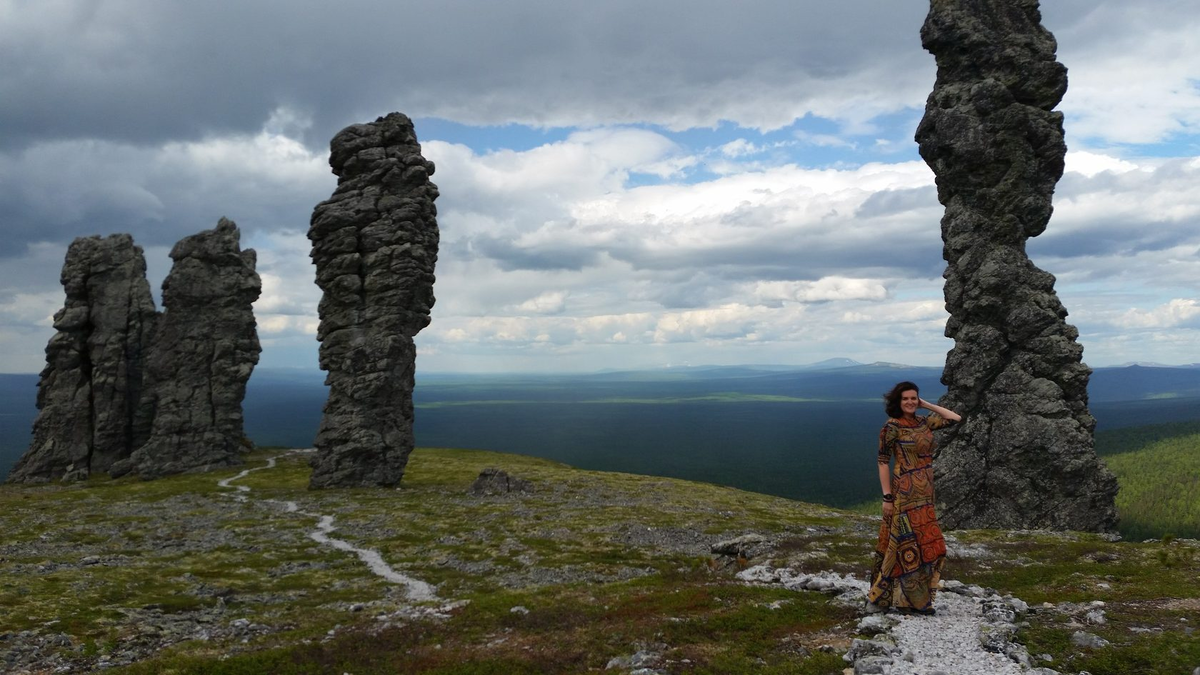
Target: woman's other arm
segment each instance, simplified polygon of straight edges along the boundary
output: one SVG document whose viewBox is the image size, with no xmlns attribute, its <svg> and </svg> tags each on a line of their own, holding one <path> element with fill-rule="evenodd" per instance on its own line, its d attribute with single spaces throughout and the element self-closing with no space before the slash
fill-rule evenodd
<svg viewBox="0 0 1200 675">
<path fill-rule="evenodd" d="M 946 420 L 953 422 L 957 422 L 961 421 L 961 416 L 954 412 L 948 409 L 929 402 L 923 399 L 919 399 L 919 406 L 927 409 L 937 414 Z"/>
</svg>

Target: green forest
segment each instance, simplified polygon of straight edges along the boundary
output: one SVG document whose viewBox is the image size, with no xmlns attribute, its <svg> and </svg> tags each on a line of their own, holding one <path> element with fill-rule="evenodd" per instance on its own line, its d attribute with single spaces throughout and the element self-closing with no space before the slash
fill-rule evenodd
<svg viewBox="0 0 1200 675">
<path fill-rule="evenodd" d="M 1097 448 L 1112 472 L 1117 476 L 1120 487 L 1116 504 L 1120 515 L 1119 530 L 1126 539 L 1136 540 L 1168 536 L 1200 538 L 1200 422 L 1189 422 L 1114 430 L 1097 435 Z"/>
</svg>

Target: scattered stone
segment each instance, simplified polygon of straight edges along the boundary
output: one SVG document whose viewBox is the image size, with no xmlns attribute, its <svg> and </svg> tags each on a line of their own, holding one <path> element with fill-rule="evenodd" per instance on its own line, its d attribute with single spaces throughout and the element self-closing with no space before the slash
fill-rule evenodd
<svg viewBox="0 0 1200 675">
<path fill-rule="evenodd" d="M 528 615 L 530 612 L 530 610 L 523 606 L 519 605 L 509 609 L 510 613 L 521 615 Z"/>
<path fill-rule="evenodd" d="M 893 659 L 885 656 L 866 656 L 854 662 L 854 666 L 853 671 L 854 675 L 877 675 L 887 672 L 887 667 L 894 663 Z"/>
<path fill-rule="evenodd" d="M 979 629 L 979 643 L 985 650 L 996 653 L 1006 653 L 1016 633 L 1016 626 L 1010 623 L 982 623 Z"/>
<path fill-rule="evenodd" d="M 711 552 L 717 555 L 738 557 L 747 559 L 759 556 L 774 548 L 774 544 L 762 535 L 751 533 L 731 539 L 718 542 L 712 545 Z"/>
<path fill-rule="evenodd" d="M 1086 623 L 1093 625 L 1103 625 L 1107 622 L 1104 610 L 1096 609 L 1086 613 L 1084 617 Z"/>
<path fill-rule="evenodd" d="M 948 592 L 969 597 L 979 598 L 983 598 L 989 595 L 988 589 L 973 584 L 967 585 L 957 581 L 949 581 L 943 580 L 942 585 L 942 590 Z"/>
<path fill-rule="evenodd" d="M 1077 646 L 1096 649 L 1105 647 L 1111 644 L 1106 640 L 1093 634 L 1082 631 L 1076 631 L 1072 634 L 1071 643 Z"/>
<path fill-rule="evenodd" d="M 532 484 L 527 480 L 511 476 L 505 471 L 494 467 L 483 469 L 469 488 L 469 493 L 476 496 L 487 495 L 507 494 L 517 492 L 523 493 L 532 491 Z"/>
<path fill-rule="evenodd" d="M 776 545 L 764 536 L 751 533 L 727 540 L 720 541 L 710 546 L 710 552 L 714 554 L 710 563 L 713 569 L 720 572 L 732 570 L 744 569 L 750 560 L 754 558 L 760 558 L 774 551 Z"/>
<path fill-rule="evenodd" d="M 607 662 L 605 669 L 616 669 L 629 670 L 630 675 L 640 674 L 645 675 L 656 675 L 662 671 L 656 670 L 663 660 L 663 654 L 667 648 L 666 644 L 659 643 L 643 644 L 639 643 L 634 645 L 635 652 L 631 655 L 614 657 Z"/>
<path fill-rule="evenodd" d="M 69 246 L 60 277 L 66 294 L 65 306 L 54 315 L 55 334 L 46 346 L 46 365 L 40 376 L 37 399 L 38 415 L 34 423 L 32 444 L 9 473 L 8 483 L 39 483 L 57 480 L 81 480 L 96 472 L 108 472 L 114 464 L 127 458 L 146 436 L 139 424 L 145 358 L 157 316 L 147 280 L 143 251 L 127 233 L 106 237 L 80 237 Z"/>
<path fill-rule="evenodd" d="M 864 606 L 867 582 L 857 579 L 851 574 L 843 576 L 834 572 L 824 571 L 814 574 L 797 573 L 787 568 L 774 568 L 769 565 L 764 564 L 748 568 L 736 574 L 737 579 L 751 583 L 780 584 L 791 590 L 808 590 L 828 593 L 838 595 L 834 602 L 845 600 L 854 602 L 850 606 L 860 609 Z"/>
<path fill-rule="evenodd" d="M 879 656 L 888 657 L 888 662 L 891 663 L 891 656 L 899 651 L 894 642 L 878 639 L 865 640 L 856 638 L 852 641 L 850 649 L 842 656 L 846 662 L 855 663 L 867 656 Z"/>
<path fill-rule="evenodd" d="M 949 390 L 940 403 L 963 415 L 964 422 L 944 432 L 936 468 L 940 523 L 947 529 L 1040 527 L 1111 532 L 1116 525 L 1116 479 L 1097 458 L 1094 447 L 1095 420 L 1088 410 L 1087 385 L 1091 371 L 1083 362 L 1077 329 L 1065 322 L 1067 312 L 1054 292 L 1054 276 L 1033 266 L 1025 251 L 1026 240 L 1043 232 L 1050 218 L 1053 190 L 1064 169 L 1063 114 L 1053 111 L 1067 89 L 1066 69 L 1055 60 L 1056 41 L 1043 26 L 1037 0 L 946 0 L 933 3 L 921 31 L 922 45 L 937 58 L 937 79 L 915 136 L 922 156 L 935 173 L 939 200 L 947 209 L 941 222 L 945 261 L 946 335 L 955 339 L 941 378 Z"/>
<path fill-rule="evenodd" d="M 1009 595 L 1004 596 L 1004 600 L 1012 609 L 1012 610 L 1018 614 L 1026 613 L 1029 609 L 1029 605 L 1024 601 Z"/>
<path fill-rule="evenodd" d="M 857 631 L 861 634 L 872 636 L 885 632 L 895 625 L 899 620 L 892 616 L 881 614 L 873 614 L 864 617 L 860 620 L 857 626 Z"/>
<path fill-rule="evenodd" d="M 319 307 L 320 367 L 328 373 L 329 396 L 317 437 L 310 487 L 367 486 L 393 486 L 399 484 L 413 446 L 413 391 L 416 350 L 412 338 L 429 323 L 439 236 L 434 203 L 439 191 L 429 179 L 435 165 L 423 158 L 410 118 L 394 112 L 369 124 L 356 124 L 341 130 L 331 141 L 330 164 L 339 181 L 331 198 L 315 206 L 309 231 L 318 285 L 324 293 Z"/>
<path fill-rule="evenodd" d="M 149 439 L 130 457 L 135 471 L 143 478 L 209 470 L 240 464 L 242 452 L 253 448 L 244 435 L 242 407 L 247 381 L 259 359 L 260 348 L 252 306 L 261 293 L 261 280 L 255 269 L 257 256 L 253 249 L 240 250 L 240 234 L 234 222 L 221 217 L 216 227 L 182 239 L 169 252 L 174 264 L 163 284 L 163 314 L 157 325 L 147 366 L 147 395 L 153 418 Z"/>
</svg>

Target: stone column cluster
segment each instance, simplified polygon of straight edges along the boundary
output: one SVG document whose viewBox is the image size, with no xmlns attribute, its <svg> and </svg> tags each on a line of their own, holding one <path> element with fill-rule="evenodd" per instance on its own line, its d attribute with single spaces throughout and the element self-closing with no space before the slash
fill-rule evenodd
<svg viewBox="0 0 1200 675">
<path fill-rule="evenodd" d="M 76 239 L 69 247 L 61 277 L 66 293 L 66 304 L 55 316 L 56 333 L 46 346 L 47 364 L 40 377 L 32 444 L 10 473 L 7 481 L 28 483 L 86 479 L 91 473 L 108 473 L 116 477 L 132 471 L 147 478 L 241 463 L 239 451 L 248 445 L 243 433 L 241 405 L 247 381 L 258 359 L 259 347 L 251 305 L 261 291 L 253 250 L 240 251 L 238 230 L 233 222 L 222 218 L 216 228 L 181 240 L 170 253 L 175 262 L 163 290 L 164 313 L 156 312 L 149 288 L 143 252 L 128 234 Z"/>
</svg>

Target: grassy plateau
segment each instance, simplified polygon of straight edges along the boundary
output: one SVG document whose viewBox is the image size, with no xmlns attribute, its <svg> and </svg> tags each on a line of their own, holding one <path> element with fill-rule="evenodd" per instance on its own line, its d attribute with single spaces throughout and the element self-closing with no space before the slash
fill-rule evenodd
<svg viewBox="0 0 1200 675">
<path fill-rule="evenodd" d="M 253 472 L 234 483 L 252 488 L 243 502 L 216 483 L 236 470 L 147 481 L 98 479 L 72 485 L 0 486 L 0 650 L 20 639 L 38 654 L 22 663 L 32 673 L 60 667 L 121 673 L 601 673 L 610 661 L 647 650 L 661 655 L 657 667 L 673 673 L 840 673 L 847 666 L 840 657 L 856 633 L 857 613 L 820 594 L 744 584 L 733 577 L 735 570 L 767 559 L 724 561 L 708 552 L 715 541 L 752 532 L 776 542 L 772 563 L 801 570 L 867 573 L 877 517 L 709 484 L 612 472 L 584 471 L 543 459 L 491 452 L 421 448 L 412 455 L 402 488 L 308 491 L 306 456 L 283 455 L 275 468 Z M 1191 630 L 1200 615 L 1199 559 L 1194 541 L 1113 542 L 1094 535 L 1035 532 L 954 532 L 946 577 L 1010 592 L 1033 605 L 1020 634 L 1033 655 L 1048 654 L 1060 672 L 1127 673 L 1188 672 L 1200 663 L 1200 638 Z M 437 600 L 413 604 L 402 587 L 376 576 L 354 555 L 320 545 L 309 537 L 318 519 L 304 513 L 336 516 L 334 536 L 378 551 L 395 570 L 436 586 Z M 531 481 L 531 492 L 479 497 L 467 493 L 474 478 L 489 466 Z M 1083 627 L 1113 643 L 1098 651 L 1071 646 L 1070 638 L 1092 601 L 1104 601 L 1107 623 Z M 263 450 L 247 457 L 247 468 L 260 467 L 283 450 Z M 295 501 L 302 513 L 290 513 L 272 499 Z"/>
</svg>

